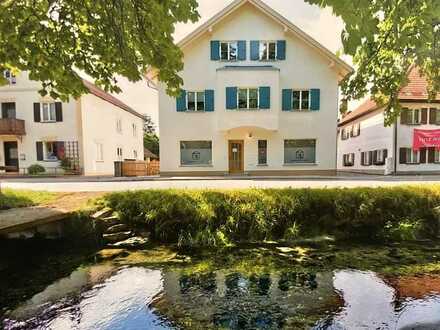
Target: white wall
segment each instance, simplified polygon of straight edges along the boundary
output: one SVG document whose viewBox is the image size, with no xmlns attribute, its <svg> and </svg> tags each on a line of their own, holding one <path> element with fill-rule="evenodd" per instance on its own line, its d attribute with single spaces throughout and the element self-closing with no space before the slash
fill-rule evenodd
<svg viewBox="0 0 440 330">
<path fill-rule="evenodd" d="M 43 123 L 34 122 L 34 117 L 33 104 L 39 102 L 54 102 L 50 97 L 42 97 L 38 92 L 40 84 L 34 81 L 30 81 L 26 72 L 22 72 L 17 77 L 17 83 L 14 85 L 0 87 L 0 103 L 7 102 L 16 102 L 16 118 L 25 121 L 25 125 L 26 135 L 19 139 L 14 136 L 0 136 L 0 141 L 18 141 L 18 148 L 19 158 L 25 158 L 25 160 L 19 160 L 19 168 L 26 168 L 33 164 L 39 164 L 47 168 L 57 167 L 60 162 L 46 161 L 37 161 L 36 146 L 36 141 L 78 141 L 78 122 L 76 106 L 76 101 L 63 102 L 62 106 L 63 114 L 63 122 Z M 0 164 L 4 165 L 4 154 L 3 143 L 0 143 Z"/>
<path fill-rule="evenodd" d="M 159 94 L 159 114 L 161 137 L 161 172 L 192 171 L 211 171 L 228 172 L 227 142 L 233 136 L 244 140 L 249 129 L 241 129 L 245 127 L 269 129 L 263 134 L 269 141 L 269 166 L 264 170 L 334 170 L 336 166 L 336 127 L 338 103 L 338 83 L 336 70 L 329 67 L 329 61 L 316 51 L 302 42 L 291 33 L 285 33 L 282 26 L 247 3 L 213 28 L 212 34 L 206 34 L 183 49 L 185 67 L 181 75 L 184 81 L 183 89 L 188 90 L 215 89 L 215 111 L 211 113 L 177 113 L 175 99 L 167 96 L 161 84 Z M 271 86 L 271 109 L 253 113 L 232 113 L 225 109 L 225 88 L 226 86 L 249 87 Z M 281 92 L 283 88 L 304 89 L 321 88 L 321 111 L 305 113 L 281 112 Z M 317 165 L 288 167 L 283 166 L 283 139 L 317 138 Z M 213 140 L 213 167 L 185 168 L 180 167 L 180 155 L 179 144 L 180 140 Z M 210 61 L 210 40 L 247 40 L 247 61 L 234 62 Z M 250 40 L 287 40 L 286 61 L 265 62 L 250 61 Z M 247 70 L 243 71 L 216 71 L 226 65 L 274 65 L 280 72 Z M 256 157 L 255 148 L 245 146 L 245 159 Z M 245 171 L 255 169 L 251 162 L 245 162 Z M 229 128 L 234 129 L 228 133 L 223 130 Z M 276 124 L 271 121 L 277 117 Z M 273 132 L 274 124 L 277 129 Z"/>
<path fill-rule="evenodd" d="M 378 172 L 383 172 L 385 169 L 385 165 L 377 165 L 365 166 L 361 165 L 361 152 L 378 150 L 381 149 L 388 149 L 388 157 L 393 157 L 393 126 L 384 127 L 384 118 L 382 110 L 379 110 L 353 121 L 341 127 L 340 128 L 340 133 L 338 136 L 338 170 L 347 171 Z M 360 135 L 356 137 L 350 137 L 346 140 L 341 140 L 341 133 L 343 128 L 347 128 L 356 124 L 360 122 Z M 353 153 L 355 154 L 355 165 L 347 167 L 343 165 L 343 155 Z"/>
<path fill-rule="evenodd" d="M 107 102 L 93 95 L 89 94 L 81 97 L 81 115 L 83 144 L 84 170 L 86 175 L 114 175 L 114 161 L 118 160 L 117 153 L 117 147 L 123 148 L 123 159 L 134 159 L 133 151 L 137 150 L 137 160 L 143 160 L 143 119 L 142 119 Z M 97 161 L 97 143 L 103 144 L 103 161 Z M 122 133 L 118 132 L 116 128 L 116 123 L 119 118 L 122 122 Z M 132 123 L 136 124 L 137 130 L 137 135 L 133 136 Z"/>
</svg>

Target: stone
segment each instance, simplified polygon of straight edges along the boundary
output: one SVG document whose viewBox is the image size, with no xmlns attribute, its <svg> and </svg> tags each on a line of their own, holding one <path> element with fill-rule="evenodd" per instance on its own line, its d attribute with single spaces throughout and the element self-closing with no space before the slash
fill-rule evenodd
<svg viewBox="0 0 440 330">
<path fill-rule="evenodd" d="M 109 234 L 103 234 L 103 238 L 106 243 L 113 243 L 125 240 L 132 236 L 132 232 L 130 231 L 126 231 L 124 232 L 120 232 Z"/>
<path fill-rule="evenodd" d="M 116 224 L 106 229 L 106 234 L 111 234 L 115 233 L 129 230 L 128 226 L 125 224 Z"/>
<path fill-rule="evenodd" d="M 124 249 L 103 249 L 96 254 L 96 257 L 100 260 L 112 260 L 118 257 L 125 257 L 129 255 L 129 253 Z"/>
<path fill-rule="evenodd" d="M 108 217 L 104 218 L 97 219 L 95 220 L 97 225 L 104 231 L 108 230 L 107 229 L 120 223 L 119 217 L 115 215 L 115 216 Z"/>
<path fill-rule="evenodd" d="M 111 216 L 113 212 L 113 210 L 107 207 L 104 208 L 96 212 L 91 216 L 93 220 L 94 219 L 100 219 Z"/>
<path fill-rule="evenodd" d="M 140 249 L 145 247 L 149 244 L 149 240 L 147 238 L 136 236 L 138 237 L 132 237 L 122 241 L 120 241 L 111 245 L 111 247 L 115 248 L 130 249 Z"/>
</svg>

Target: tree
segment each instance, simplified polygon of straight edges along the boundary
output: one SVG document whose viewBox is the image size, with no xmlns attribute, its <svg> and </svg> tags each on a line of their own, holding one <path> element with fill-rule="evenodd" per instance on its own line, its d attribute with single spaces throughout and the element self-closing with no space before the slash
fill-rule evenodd
<svg viewBox="0 0 440 330">
<path fill-rule="evenodd" d="M 155 129 L 155 125 L 150 116 L 146 116 L 145 120 L 144 129 L 144 147 L 149 150 L 156 155 L 159 156 L 159 138 L 156 133 Z"/>
<path fill-rule="evenodd" d="M 183 81 L 177 74 L 183 67 L 181 50 L 173 43 L 174 26 L 178 22 L 196 21 L 199 17 L 196 0 L 25 0 L 0 0 L 0 72 L 7 69 L 13 72 L 28 71 L 31 79 L 41 81 L 43 88 L 40 92 L 44 95 L 48 93 L 55 98 L 66 99 L 70 96 L 77 97 L 87 92 L 78 74 L 78 70 L 87 74 L 100 86 L 110 92 L 120 92 L 115 75 L 121 75 L 134 82 L 142 79 L 143 75 L 150 66 L 159 69 L 158 79 L 166 84 L 168 93 L 176 96 Z M 0 84 L 6 82 L 0 74 Z"/>
<path fill-rule="evenodd" d="M 343 50 L 345 54 L 351 55 L 357 68 L 356 72 L 348 76 L 342 83 L 342 91 L 348 99 L 358 99 L 370 93 L 374 100 L 380 104 L 385 106 L 386 124 L 391 124 L 399 114 L 401 109 L 398 100 L 399 90 L 408 83 L 407 76 L 408 71 L 413 65 L 417 65 L 422 73 L 427 79 L 429 86 L 429 96 L 432 101 L 440 90 L 440 0 L 305 0 L 309 3 L 332 8 L 335 15 L 340 16 L 346 24 L 342 33 Z"/>
</svg>

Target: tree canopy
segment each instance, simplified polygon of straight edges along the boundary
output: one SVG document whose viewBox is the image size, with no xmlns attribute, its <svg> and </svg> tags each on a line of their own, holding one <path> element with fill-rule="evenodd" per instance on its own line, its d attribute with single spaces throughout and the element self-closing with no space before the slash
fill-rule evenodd
<svg viewBox="0 0 440 330">
<path fill-rule="evenodd" d="M 386 106 L 386 124 L 391 124 L 400 112 L 398 97 L 399 90 L 407 84 L 407 74 L 412 65 L 417 65 L 422 73 L 427 79 L 429 86 L 428 90 L 430 99 L 434 99 L 436 94 L 440 91 L 440 0 L 305 0 L 309 3 L 332 8 L 334 14 L 341 17 L 346 25 L 342 33 L 343 53 L 353 56 L 356 71 L 344 80 L 342 87 L 343 92 L 348 99 L 359 99 L 369 93 L 380 104 Z"/>
<path fill-rule="evenodd" d="M 174 44 L 173 37 L 174 27 L 177 22 L 195 21 L 199 18 L 196 0 L 5 0 L 0 0 L 0 72 L 6 69 L 13 71 L 28 71 L 31 79 L 41 81 L 43 85 L 42 95 L 49 93 L 52 97 L 65 99 L 70 96 L 76 97 L 87 92 L 77 72 L 81 71 L 93 78 L 95 82 L 107 91 L 120 92 L 115 76 L 122 75 L 132 81 L 140 81 L 148 67 L 154 67 L 160 69 L 158 79 L 167 85 L 169 94 L 177 93 L 182 82 L 177 73 L 183 68 L 180 49 Z"/>
</svg>

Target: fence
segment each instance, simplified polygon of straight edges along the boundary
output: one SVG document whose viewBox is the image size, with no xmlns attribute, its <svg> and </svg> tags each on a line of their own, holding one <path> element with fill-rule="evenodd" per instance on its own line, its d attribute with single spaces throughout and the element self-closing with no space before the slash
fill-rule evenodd
<svg viewBox="0 0 440 330">
<path fill-rule="evenodd" d="M 122 176 L 132 177 L 139 176 L 146 176 L 157 175 L 159 174 L 160 162 L 155 160 L 149 162 L 143 161 L 126 161 L 122 162 Z"/>
</svg>

